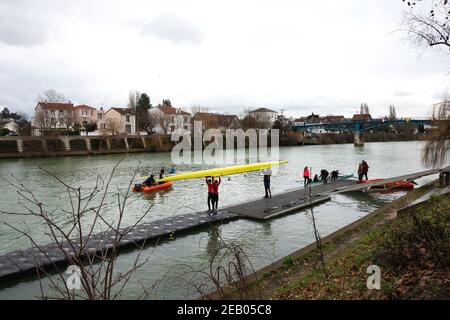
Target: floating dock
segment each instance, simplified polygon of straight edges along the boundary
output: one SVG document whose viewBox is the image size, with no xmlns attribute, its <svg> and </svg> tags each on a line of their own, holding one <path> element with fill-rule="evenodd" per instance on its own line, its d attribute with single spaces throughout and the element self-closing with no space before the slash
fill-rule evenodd
<svg viewBox="0 0 450 320">
<path fill-rule="evenodd" d="M 199 212 L 180 215 L 175 216 L 137 225 L 133 228 L 128 227 L 119 230 L 124 236 L 118 244 L 119 248 L 132 247 L 137 247 L 166 238 L 175 233 L 191 231 L 197 228 L 208 226 L 219 223 L 224 223 L 239 218 L 237 215 L 221 211 L 214 215 L 209 215 L 205 212 Z M 62 250 L 57 244 L 51 244 L 24 250 L 14 251 L 0 256 L 0 281 L 8 278 L 12 278 L 21 274 L 36 272 L 36 268 L 45 269 L 52 266 L 62 265 L 67 264 L 67 258 L 75 254 L 74 249 L 80 252 L 79 245 L 79 240 L 73 240 L 72 243 L 65 243 Z M 113 247 L 117 234 L 113 231 L 102 232 L 92 236 L 84 241 L 85 245 L 80 254 L 84 256 L 100 256 L 107 250 Z"/>
<path fill-rule="evenodd" d="M 134 227 L 124 228 L 118 231 L 124 235 L 119 244 L 119 248 L 141 246 L 163 238 L 167 238 L 174 233 L 178 234 L 217 223 L 224 223 L 241 218 L 265 220 L 304 209 L 331 199 L 332 194 L 362 190 L 366 190 L 374 186 L 401 180 L 413 180 L 425 176 L 441 173 L 445 173 L 449 176 L 450 167 L 442 169 L 434 169 L 374 182 L 358 184 L 356 180 L 340 180 L 327 183 L 319 183 L 307 188 L 294 189 L 275 195 L 270 199 L 262 198 L 222 208 L 216 215 L 209 215 L 205 212 L 198 212 L 174 216 L 155 221 L 140 224 Z M 55 244 L 15 251 L 0 256 L 0 281 L 19 276 L 26 273 L 36 272 L 37 268 L 46 269 L 53 266 L 66 265 L 74 253 L 73 248 L 79 252 L 78 242 L 75 238 L 72 243 L 65 244 L 63 250 Z M 91 236 L 82 250 L 81 254 L 85 256 L 99 256 L 114 245 L 117 234 L 113 231 L 108 231 Z"/>
<path fill-rule="evenodd" d="M 262 220 L 270 219 L 279 216 L 301 210 L 310 206 L 318 204 L 331 199 L 330 193 L 337 189 L 352 186 L 356 184 L 356 180 L 338 180 L 333 182 L 312 184 L 311 188 L 302 188 L 290 190 L 274 196 L 270 199 L 263 198 L 227 207 L 223 209 L 230 213 L 232 213 L 247 218 Z"/>
</svg>

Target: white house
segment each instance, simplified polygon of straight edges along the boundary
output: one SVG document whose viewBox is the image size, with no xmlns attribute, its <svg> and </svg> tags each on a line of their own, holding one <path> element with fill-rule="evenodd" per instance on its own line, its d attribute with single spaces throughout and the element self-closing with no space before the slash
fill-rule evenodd
<svg viewBox="0 0 450 320">
<path fill-rule="evenodd" d="M 3 124 L 0 124 L 0 127 L 3 128 L 7 129 L 11 132 L 18 133 L 19 129 L 19 124 L 18 124 L 14 121 L 10 121 Z"/>
<path fill-rule="evenodd" d="M 153 130 L 157 133 L 164 134 L 173 134 L 171 133 L 179 134 L 190 133 L 191 127 L 191 114 L 182 110 L 179 108 L 175 108 L 171 106 L 164 105 L 149 109 L 149 116 L 151 121 L 154 121 L 154 126 Z"/>
<path fill-rule="evenodd" d="M 277 112 L 266 108 L 259 108 L 251 111 L 250 110 L 249 115 L 254 118 L 258 121 L 260 122 L 264 122 L 268 124 L 268 126 L 272 127 L 277 118 Z"/>
<path fill-rule="evenodd" d="M 35 129 L 34 131 L 35 135 L 40 135 L 42 130 L 68 129 L 72 127 L 74 123 L 74 114 L 75 110 L 73 104 L 69 102 L 61 103 L 38 102 L 35 108 L 35 113 L 32 119 L 32 125 Z"/>
<path fill-rule="evenodd" d="M 108 132 L 114 135 L 119 133 L 122 134 L 136 134 L 136 114 L 131 109 L 127 108 L 111 108 L 106 112 L 104 113 L 105 129 Z"/>
</svg>

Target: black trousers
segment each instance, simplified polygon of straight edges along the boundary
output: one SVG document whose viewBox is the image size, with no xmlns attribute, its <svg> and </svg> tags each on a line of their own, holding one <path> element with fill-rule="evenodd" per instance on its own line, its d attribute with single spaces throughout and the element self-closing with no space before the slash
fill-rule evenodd
<svg viewBox="0 0 450 320">
<path fill-rule="evenodd" d="M 214 209 L 214 205 L 213 194 L 214 193 L 208 192 L 208 196 L 207 200 L 208 206 L 208 208 L 210 211 L 212 206 L 212 209 Z"/>
<path fill-rule="evenodd" d="M 217 193 L 213 193 L 212 196 L 212 201 L 213 209 L 217 210 L 218 208 L 219 194 Z"/>
</svg>

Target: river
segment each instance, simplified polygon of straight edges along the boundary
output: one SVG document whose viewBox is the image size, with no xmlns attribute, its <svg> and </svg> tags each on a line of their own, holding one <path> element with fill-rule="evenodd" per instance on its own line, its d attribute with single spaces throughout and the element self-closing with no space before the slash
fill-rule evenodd
<svg viewBox="0 0 450 320">
<path fill-rule="evenodd" d="M 196 298 L 195 289 L 186 281 L 190 276 L 183 264 L 198 270 L 204 268 L 219 242 L 219 237 L 225 240 L 238 242 L 258 269 L 314 241 L 310 218 L 307 210 L 293 214 L 263 222 L 251 221 L 242 219 L 225 224 L 219 228 L 199 230 L 186 235 L 175 235 L 175 239 L 144 248 L 141 257 L 150 259 L 133 277 L 125 290 L 123 298 L 135 298 L 142 293 L 141 285 L 151 289 L 148 298 L 166 299 L 171 298 Z M 140 154 L 69 157 L 55 158 L 0 160 L 0 210 L 11 212 L 23 210 L 24 201 L 19 201 L 17 190 L 11 184 L 21 182 L 36 193 L 37 198 L 50 210 L 68 206 L 64 188 L 52 177 L 40 170 L 39 166 L 53 173 L 67 184 L 85 189 L 92 188 L 98 175 L 106 179 L 114 166 L 121 160 L 111 181 L 106 217 L 113 220 L 117 212 L 113 196 L 118 190 L 124 192 L 135 170 L 138 170 L 138 176 L 144 176 L 150 172 L 157 173 L 161 167 L 170 164 L 170 153 L 148 153 Z M 350 144 L 289 147 L 280 147 L 280 159 L 290 161 L 287 165 L 281 166 L 277 174 L 272 177 L 272 192 L 277 193 L 301 186 L 301 169 L 308 165 L 316 174 L 321 168 L 338 169 L 342 173 L 355 173 L 359 162 L 364 159 L 370 164 L 369 178 L 379 178 L 395 176 L 423 170 L 420 160 L 422 142 L 408 142 L 367 143 L 363 148 L 357 148 Z M 134 194 L 127 206 L 123 225 L 132 225 L 148 205 L 154 205 L 144 221 L 149 221 L 179 214 L 206 209 L 206 192 L 203 180 L 176 181 L 172 190 L 150 195 Z M 350 223 L 403 194 L 399 192 L 388 194 L 366 194 L 334 195 L 331 200 L 314 208 L 320 233 L 324 236 Z M 27 229 L 33 237 L 42 243 L 48 242 L 43 225 L 28 216 L 0 215 L 0 254 L 22 248 L 30 247 L 30 242 L 4 223 Z M 225 178 L 220 188 L 220 207 L 262 197 L 264 193 L 260 173 L 250 173 Z M 34 277 L 25 277 L 19 281 L 0 284 L 0 299 L 33 298 L 40 293 L 38 282 Z M 127 270 L 134 261 L 136 251 L 122 253 L 118 258 L 118 270 Z M 180 171 L 195 170 L 202 167 L 185 165 L 176 169 Z M 431 181 L 434 177 L 418 179 L 419 185 Z M 61 220 L 65 217 L 54 217 Z"/>
</svg>

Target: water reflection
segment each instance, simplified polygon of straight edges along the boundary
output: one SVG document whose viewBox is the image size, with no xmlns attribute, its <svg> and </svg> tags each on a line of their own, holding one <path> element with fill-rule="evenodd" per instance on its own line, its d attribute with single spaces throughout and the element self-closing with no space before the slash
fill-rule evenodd
<svg viewBox="0 0 450 320">
<path fill-rule="evenodd" d="M 195 298 L 195 291 L 187 285 L 190 275 L 185 271 L 175 267 L 186 265 L 198 270 L 204 268 L 220 248 L 220 241 L 237 241 L 242 244 L 257 269 L 285 256 L 314 241 L 310 218 L 307 210 L 268 221 L 260 222 L 242 219 L 212 228 L 207 227 L 185 235 L 177 235 L 174 241 L 165 241 L 145 248 L 141 257 L 151 259 L 143 269 L 138 271 L 126 291 L 127 297 L 137 297 L 141 292 L 143 283 L 152 290 L 152 298 Z M 381 178 L 423 170 L 420 162 L 421 142 L 394 143 L 367 143 L 364 148 L 355 148 L 351 145 L 312 146 L 280 148 L 280 158 L 290 160 L 272 179 L 273 193 L 302 186 L 301 177 L 302 169 L 307 165 L 313 167 L 312 174 L 318 173 L 319 168 L 336 169 L 343 173 L 355 173 L 358 163 L 363 159 L 369 162 L 371 178 Z M 156 154 L 138 154 L 38 159 L 33 160 L 74 186 L 93 187 L 92 179 L 99 174 L 106 178 L 111 168 L 119 159 L 124 158 L 112 180 L 111 197 L 118 190 L 125 190 L 139 162 L 143 165 L 140 172 L 143 176 L 151 172 L 157 173 L 161 166 L 171 164 L 170 153 Z M 130 200 L 124 220 L 124 225 L 131 225 L 144 209 L 153 204 L 152 210 L 146 221 L 206 209 L 206 188 L 202 179 L 176 182 L 173 189 L 152 194 L 135 194 Z M 371 212 L 386 202 L 391 201 L 404 193 L 386 194 L 372 194 L 353 193 L 333 196 L 332 200 L 315 207 L 314 211 L 321 236 L 325 236 Z M 0 160 L 0 179 L 9 179 L 12 172 L 18 179 L 23 179 L 51 206 L 55 207 L 64 202 L 64 191 L 49 177 L 40 171 L 27 159 L 13 160 Z M 220 203 L 226 205 L 262 197 L 264 191 L 260 173 L 250 173 L 245 175 L 237 175 L 223 181 L 221 186 Z M 31 298 L 40 293 L 38 283 L 34 278 L 22 278 L 21 282 L 2 284 L 0 288 L 0 299 Z M 0 229 L 1 252 L 30 246 L 29 242 L 1 224 Z M 17 193 L 3 184 L 0 191 L 0 208 L 12 210 L 17 209 Z M 136 251 L 128 251 L 118 257 L 117 272 L 127 270 L 134 261 Z M 43 237 L 43 229 L 31 219 L 26 222 L 37 237 Z M 114 201 L 110 200 L 104 218 L 113 219 L 116 212 Z M 2 223 L 23 224 L 22 218 L 1 216 Z M 178 172 L 205 168 L 196 164 L 177 166 Z M 419 184 L 430 182 L 433 176 L 418 180 Z"/>
</svg>

